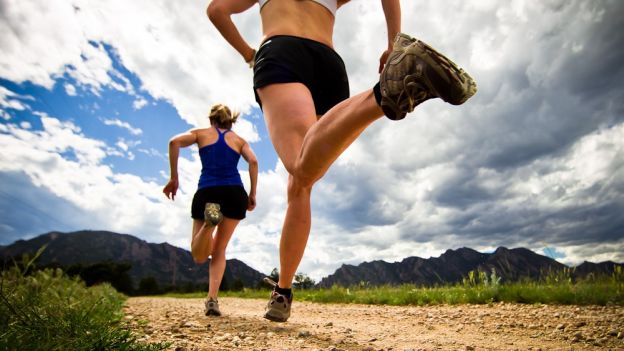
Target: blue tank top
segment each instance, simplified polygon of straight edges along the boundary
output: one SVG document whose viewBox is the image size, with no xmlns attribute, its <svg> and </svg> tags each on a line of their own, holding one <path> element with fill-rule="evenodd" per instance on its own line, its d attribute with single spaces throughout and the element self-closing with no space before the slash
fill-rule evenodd
<svg viewBox="0 0 624 351">
<path fill-rule="evenodd" d="M 231 130 L 227 130 L 222 133 L 218 128 L 215 128 L 219 134 L 218 139 L 215 143 L 200 148 L 199 152 L 202 164 L 202 169 L 198 185 L 198 189 L 211 186 L 238 185 L 243 186 L 242 181 L 239 173 L 237 167 L 238 162 L 240 158 L 240 154 L 235 151 L 226 144 L 224 136 Z"/>
</svg>

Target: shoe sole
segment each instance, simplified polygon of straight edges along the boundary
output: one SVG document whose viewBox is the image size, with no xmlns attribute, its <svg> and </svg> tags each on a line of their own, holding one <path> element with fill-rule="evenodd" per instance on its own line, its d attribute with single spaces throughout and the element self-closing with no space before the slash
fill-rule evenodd
<svg viewBox="0 0 624 351">
<path fill-rule="evenodd" d="M 287 316 L 286 318 L 282 317 L 274 316 L 269 314 L 265 314 L 264 317 L 264 318 L 273 322 L 286 322 L 288 318 Z"/>
<path fill-rule="evenodd" d="M 223 219 L 223 215 L 220 213 L 220 209 L 217 209 L 218 212 L 219 210 L 219 215 L 215 217 L 216 216 L 211 215 L 205 208 L 204 215 L 205 222 L 209 223 L 213 226 L 215 226 L 219 224 L 222 220 Z"/>
<path fill-rule="evenodd" d="M 438 75 L 443 76 L 447 76 L 450 80 L 450 85 L 454 91 L 450 92 L 451 97 L 441 96 L 444 101 L 454 105 L 460 105 L 465 102 L 477 92 L 477 88 L 476 83 L 471 76 L 451 60 L 424 42 L 417 39 L 424 55 L 418 55 L 427 65 L 431 69 L 435 70 Z M 441 70 L 436 69 L 438 66 Z"/>
<path fill-rule="evenodd" d="M 461 105 L 477 92 L 476 82 L 464 70 L 460 68 L 452 61 L 424 42 L 403 34 L 398 34 L 396 40 L 400 37 L 409 41 L 408 45 L 393 51 L 388 60 L 387 65 L 397 65 L 409 55 L 419 59 L 425 64 L 425 68 L 404 76 L 402 80 L 403 90 L 398 97 L 392 98 L 386 96 L 382 85 L 382 99 L 381 107 L 387 117 L 394 120 L 401 120 L 420 103 L 424 102 L 427 98 L 423 99 L 416 104 L 414 102 L 417 98 L 407 91 L 411 89 L 418 89 L 419 85 L 425 86 L 437 94 L 443 100 L 454 105 Z M 384 69 L 380 78 L 381 83 L 387 81 L 387 69 Z M 441 77 L 435 81 L 443 80 L 443 84 L 436 84 L 430 79 L 430 75 Z M 440 95 L 440 91 L 446 92 Z"/>
<path fill-rule="evenodd" d="M 206 316 L 215 316 L 220 317 L 221 315 L 222 314 L 212 310 L 210 310 L 205 313 Z"/>
</svg>

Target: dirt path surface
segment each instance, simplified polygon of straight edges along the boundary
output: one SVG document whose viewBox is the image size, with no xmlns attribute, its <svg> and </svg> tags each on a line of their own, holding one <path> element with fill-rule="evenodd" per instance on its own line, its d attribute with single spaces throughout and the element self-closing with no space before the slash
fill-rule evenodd
<svg viewBox="0 0 624 351">
<path fill-rule="evenodd" d="M 504 304 L 447 306 L 405 307 L 340 304 L 320 304 L 294 301 L 292 318 L 286 323 L 274 323 L 261 318 L 266 301 L 253 299 L 220 298 L 221 317 L 204 317 L 202 299 L 154 298 L 129 298 L 124 308 L 125 316 L 141 339 L 151 342 L 162 341 L 171 342 L 170 350 L 182 351 L 203 350 L 290 350 L 320 350 L 324 351 L 355 350 L 413 351 L 422 350 L 624 350 L 624 308 L 620 306 L 593 307 Z"/>
</svg>

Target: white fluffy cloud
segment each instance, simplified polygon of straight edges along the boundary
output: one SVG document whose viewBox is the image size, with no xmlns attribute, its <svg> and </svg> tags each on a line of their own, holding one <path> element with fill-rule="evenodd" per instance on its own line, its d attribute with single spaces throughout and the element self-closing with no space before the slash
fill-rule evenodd
<svg viewBox="0 0 624 351">
<path fill-rule="evenodd" d="M 567 263 L 608 259 L 623 261 L 624 159 L 623 57 L 624 37 L 620 35 L 622 4 L 616 1 L 510 1 L 439 1 L 403 1 L 403 30 L 422 39 L 447 54 L 475 77 L 480 92 L 464 106 L 454 107 L 439 101 L 426 102 L 401 122 L 381 120 L 366 130 L 329 171 L 313 192 L 313 230 L 300 270 L 319 278 L 343 264 L 376 259 L 397 260 L 414 255 L 428 257 L 462 245 L 485 251 L 499 246 L 555 247 Z M 116 0 L 96 3 L 84 0 L 52 2 L 2 0 L 3 20 L 0 25 L 0 77 L 16 82 L 28 81 L 50 88 L 58 76 L 69 75 L 79 86 L 96 94 L 104 85 L 135 96 L 137 110 L 145 104 L 107 54 L 111 50 L 128 70 L 138 75 L 147 94 L 170 101 L 185 121 L 201 126 L 211 103 L 224 102 L 248 113 L 254 104 L 250 70 L 205 18 L 205 2 L 126 1 Z M 187 212 L 198 172 L 197 158 L 180 160 L 183 189 L 174 204 L 157 197 L 160 187 L 130 174 L 117 174 L 101 161 L 112 151 L 100 142 L 83 136 L 76 126 L 42 115 L 45 132 L 33 132 L 6 125 L 0 136 L 3 146 L 19 149 L 27 163 L 7 155 L 0 159 L 6 172 L 22 167 L 36 185 L 46 186 L 61 197 L 86 208 L 108 229 L 136 234 L 150 241 L 166 241 L 187 248 L 190 225 Z M 383 14 L 378 1 L 352 1 L 338 12 L 334 44 L 348 66 L 352 94 L 372 87 L 377 81 L 378 57 L 387 45 Z M 260 174 L 258 207 L 239 228 L 230 246 L 230 254 L 267 273 L 278 264 L 277 248 L 285 207 L 286 172 L 279 163 L 273 171 Z M 256 7 L 234 19 L 250 43 L 260 43 L 260 19 Z M 4 88 L 0 95 L 3 118 L 10 119 L 9 111 L 27 106 Z M 242 119 L 235 129 L 252 143 L 260 139 L 253 121 Z M 69 151 L 77 160 L 60 157 Z M 51 179 L 42 176 L 51 169 Z"/>
<path fill-rule="evenodd" d="M 183 223 L 187 210 L 186 206 L 180 202 L 167 203 L 161 193 L 161 185 L 143 180 L 139 177 L 129 174 L 114 173 L 112 169 L 106 165 L 107 147 L 103 142 L 85 137 L 77 126 L 69 122 L 62 122 L 55 118 L 44 114 L 40 114 L 43 129 L 38 131 L 25 130 L 10 124 L 2 125 L 0 136 L 0 146 L 4 150 L 12 150 L 0 159 L 0 171 L 4 173 L 23 172 L 36 187 L 44 188 L 56 195 L 60 201 L 67 201 L 83 211 L 83 215 L 88 219 L 89 229 L 107 228 L 124 233 L 135 233 L 143 237 L 148 237 L 157 242 L 168 241 L 183 246 L 186 242 L 186 237 L 179 232 L 180 228 L 191 228 Z M 52 210 L 55 204 L 48 204 Z"/>
<path fill-rule="evenodd" d="M 113 125 L 127 130 L 133 135 L 138 136 L 136 135 L 140 135 L 144 132 L 139 128 L 136 128 L 131 125 L 127 122 L 121 120 L 117 118 L 108 119 L 103 117 L 102 122 L 106 125 Z"/>
</svg>

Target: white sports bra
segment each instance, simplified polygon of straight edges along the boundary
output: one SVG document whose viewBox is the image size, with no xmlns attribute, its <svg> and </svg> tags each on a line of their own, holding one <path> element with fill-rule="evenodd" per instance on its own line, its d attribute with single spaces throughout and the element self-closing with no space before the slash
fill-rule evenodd
<svg viewBox="0 0 624 351">
<path fill-rule="evenodd" d="M 328 10 L 335 16 L 336 11 L 338 6 L 337 5 L 337 0 L 311 0 L 323 6 Z M 271 0 L 258 0 L 260 7 L 261 10 L 263 6 Z"/>
</svg>

